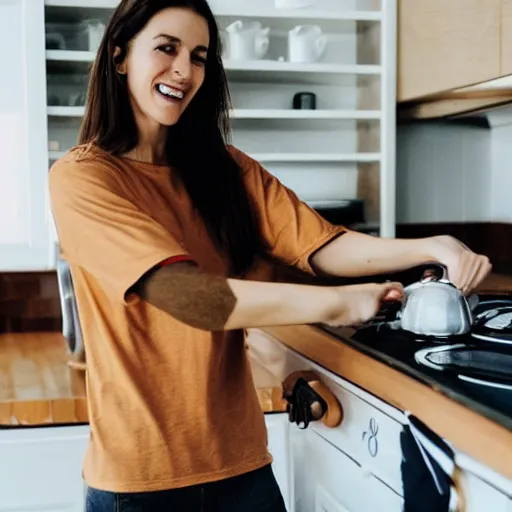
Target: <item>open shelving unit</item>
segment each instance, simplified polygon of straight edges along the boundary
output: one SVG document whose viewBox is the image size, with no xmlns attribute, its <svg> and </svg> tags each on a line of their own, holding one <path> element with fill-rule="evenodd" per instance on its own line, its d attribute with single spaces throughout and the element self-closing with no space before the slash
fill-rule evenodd
<svg viewBox="0 0 512 512">
<path fill-rule="evenodd" d="M 317 0 L 313 7 L 297 9 L 276 9 L 273 0 L 261 0 L 256 4 L 251 0 L 209 0 L 222 34 L 227 37 L 224 28 L 237 19 L 257 20 L 270 29 L 270 45 L 267 54 L 261 60 L 239 61 L 229 59 L 229 47 L 224 59 L 233 107 L 231 113 L 232 143 L 257 160 L 308 203 L 360 198 L 364 200 L 367 224 L 375 226 L 381 236 L 395 236 L 395 124 L 396 0 Z M 79 42 L 69 41 L 64 49 L 46 49 L 47 88 L 48 98 L 47 107 L 50 163 L 59 158 L 74 145 L 84 110 L 83 103 L 88 70 L 96 55 Z M 45 0 L 46 27 L 58 24 L 71 27 L 87 19 L 107 21 L 118 0 Z M 287 60 L 287 34 L 295 25 L 317 24 L 328 38 L 327 48 L 322 58 L 315 63 L 294 63 Z M 299 92 L 313 92 L 317 99 L 317 110 L 293 110 L 293 96 Z"/>
</svg>

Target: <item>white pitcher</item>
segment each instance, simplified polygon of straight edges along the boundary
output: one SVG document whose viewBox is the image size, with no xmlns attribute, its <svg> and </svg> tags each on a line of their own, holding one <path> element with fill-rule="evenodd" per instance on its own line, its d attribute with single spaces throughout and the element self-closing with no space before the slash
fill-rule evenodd
<svg viewBox="0 0 512 512">
<path fill-rule="evenodd" d="M 302 63 L 315 62 L 319 60 L 323 55 L 325 51 L 327 43 L 327 36 L 323 34 L 321 28 L 316 25 L 298 25 L 288 32 L 288 45 L 289 61 Z"/>
<path fill-rule="evenodd" d="M 265 56 L 269 47 L 269 27 L 262 28 L 261 23 L 257 21 L 245 21 L 237 20 L 228 26 L 226 30 L 229 40 L 229 53 L 230 59 L 237 60 L 258 60 Z"/>
</svg>

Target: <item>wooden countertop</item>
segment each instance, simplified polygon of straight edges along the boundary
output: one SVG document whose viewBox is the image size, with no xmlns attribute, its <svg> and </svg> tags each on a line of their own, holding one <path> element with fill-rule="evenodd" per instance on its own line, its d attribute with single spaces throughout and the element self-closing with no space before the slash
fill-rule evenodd
<svg viewBox="0 0 512 512">
<path fill-rule="evenodd" d="M 88 419 L 85 385 L 85 371 L 71 369 L 67 363 L 69 358 L 64 339 L 60 333 L 19 333 L 0 335 L 0 426 L 15 426 L 87 423 Z M 264 412 L 277 412 L 285 410 L 285 404 L 281 397 L 281 382 L 251 356 L 251 365 L 259 399 Z"/>
</svg>

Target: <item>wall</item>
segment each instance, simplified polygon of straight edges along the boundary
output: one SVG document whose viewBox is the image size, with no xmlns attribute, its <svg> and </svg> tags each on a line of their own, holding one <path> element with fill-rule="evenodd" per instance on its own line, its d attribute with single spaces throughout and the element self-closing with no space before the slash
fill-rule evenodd
<svg viewBox="0 0 512 512">
<path fill-rule="evenodd" d="M 54 272 L 42 273 L 0 273 L 0 333 L 11 332 L 42 331 L 53 331 L 61 329 L 61 317 L 60 302 L 56 275 Z"/>
<path fill-rule="evenodd" d="M 512 108 L 504 108 L 490 112 L 475 124 L 441 121 L 420 123 L 399 126 L 397 136 L 397 223 L 464 222 L 512 222 L 512 204 L 510 192 L 512 188 Z"/>
<path fill-rule="evenodd" d="M 492 219 L 496 221 L 508 222 L 512 222 L 512 198 L 511 194 L 512 190 L 512 108 L 495 110 L 489 118 L 492 125 L 492 135 L 491 146 L 492 154 L 491 193 L 492 197 L 491 212 Z"/>
<path fill-rule="evenodd" d="M 463 222 L 492 220 L 492 199 L 493 191 L 491 183 L 492 141 L 492 131 L 488 127 L 440 122 L 426 122 L 400 126 L 397 135 L 397 196 L 397 223 Z"/>
</svg>

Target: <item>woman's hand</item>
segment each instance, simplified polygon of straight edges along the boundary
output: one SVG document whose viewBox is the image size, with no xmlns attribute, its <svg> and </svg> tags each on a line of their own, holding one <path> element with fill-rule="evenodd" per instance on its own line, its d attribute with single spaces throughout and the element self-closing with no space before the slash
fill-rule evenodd
<svg viewBox="0 0 512 512">
<path fill-rule="evenodd" d="M 402 301 L 404 295 L 403 284 L 390 282 L 390 283 L 377 284 L 373 283 L 335 287 L 334 290 L 338 295 L 339 301 L 332 309 L 324 323 L 331 326 L 349 326 L 362 324 L 372 319 L 378 312 L 386 302 Z"/>
<path fill-rule="evenodd" d="M 487 256 L 476 254 L 458 240 L 450 236 L 437 236 L 425 239 L 430 246 L 430 253 L 434 260 L 446 266 L 449 280 L 461 290 L 465 294 L 467 294 L 477 287 L 485 278 L 491 270 L 492 266 Z"/>
</svg>

